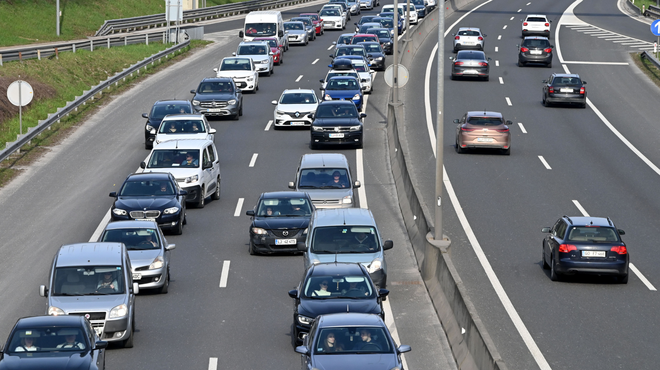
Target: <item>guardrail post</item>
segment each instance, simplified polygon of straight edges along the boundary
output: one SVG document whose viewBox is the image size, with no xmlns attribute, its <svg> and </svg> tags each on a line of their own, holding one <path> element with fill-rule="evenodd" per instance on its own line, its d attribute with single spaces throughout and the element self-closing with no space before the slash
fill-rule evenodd
<svg viewBox="0 0 660 370">
<path fill-rule="evenodd" d="M 93 51 L 93 40 L 90 39 L 90 51 Z"/>
<path fill-rule="evenodd" d="M 126 47 L 127 43 L 127 36 L 124 36 L 124 44 Z"/>
<path fill-rule="evenodd" d="M 55 54 L 57 61 L 59 58 L 58 48 L 57 47 L 53 50 L 55 50 Z"/>
<path fill-rule="evenodd" d="M 18 53 L 19 57 L 19 61 L 22 61 L 22 52 L 20 52 Z"/>
<path fill-rule="evenodd" d="M 74 54 L 76 51 L 76 44 L 74 44 L 76 43 L 72 44 L 72 50 Z"/>
<path fill-rule="evenodd" d="M 107 38 L 107 48 L 110 49 L 111 45 L 110 38 Z"/>
<path fill-rule="evenodd" d="M 37 51 L 38 60 L 41 60 L 41 52 L 42 51 L 38 50 Z"/>
<path fill-rule="evenodd" d="M 149 44 L 149 35 L 147 34 L 145 34 L 146 45 L 148 46 Z"/>
<path fill-rule="evenodd" d="M 3 66 L 2 58 L 2 54 L 0 54 L 0 66 Z"/>
</svg>

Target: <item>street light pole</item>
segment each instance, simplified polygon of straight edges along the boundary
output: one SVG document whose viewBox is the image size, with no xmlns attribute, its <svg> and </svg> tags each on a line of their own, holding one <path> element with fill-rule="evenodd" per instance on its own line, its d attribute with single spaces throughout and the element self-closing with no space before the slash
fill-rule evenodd
<svg viewBox="0 0 660 370">
<path fill-rule="evenodd" d="M 438 61 L 437 72 L 437 106 L 436 139 L 436 179 L 435 188 L 436 202 L 434 220 L 434 240 L 438 241 L 443 239 L 442 205 L 443 185 L 443 143 L 444 139 L 443 130 L 444 89 L 444 52 L 445 44 L 444 40 L 445 18 L 445 11 L 444 4 L 438 4 L 439 8 L 438 17 L 438 46 L 437 57 Z M 438 0 L 438 3 L 442 2 Z"/>
<path fill-rule="evenodd" d="M 60 36 L 60 0 L 57 0 L 56 3 L 56 35 L 59 36 Z"/>
<path fill-rule="evenodd" d="M 394 10 L 393 27 L 394 31 L 393 48 L 393 84 L 392 103 L 396 105 L 399 103 L 398 96 L 398 68 L 399 64 L 398 62 L 399 58 L 398 51 L 398 13 L 397 9 L 398 5 L 398 0 L 394 0 Z"/>
</svg>

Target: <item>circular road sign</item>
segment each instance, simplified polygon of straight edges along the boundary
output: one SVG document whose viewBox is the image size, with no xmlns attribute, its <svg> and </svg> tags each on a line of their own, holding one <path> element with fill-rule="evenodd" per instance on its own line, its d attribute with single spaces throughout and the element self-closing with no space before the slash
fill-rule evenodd
<svg viewBox="0 0 660 370">
<path fill-rule="evenodd" d="M 7 90 L 7 95 L 8 99 L 13 105 L 18 106 L 25 106 L 30 103 L 33 97 L 33 90 L 31 86 L 28 82 L 20 80 L 16 80 L 10 84 Z M 20 91 L 20 97 L 19 94 L 19 89 Z"/>
<path fill-rule="evenodd" d="M 407 69 L 404 65 L 398 64 L 398 87 L 404 87 L 408 81 L 409 77 L 409 73 Z M 389 65 L 384 73 L 384 79 L 388 86 L 393 87 L 393 75 L 394 69 L 393 65 Z"/>
<path fill-rule="evenodd" d="M 660 36 L 660 20 L 656 20 L 654 21 L 653 21 L 650 27 L 652 33 L 656 36 Z"/>
</svg>

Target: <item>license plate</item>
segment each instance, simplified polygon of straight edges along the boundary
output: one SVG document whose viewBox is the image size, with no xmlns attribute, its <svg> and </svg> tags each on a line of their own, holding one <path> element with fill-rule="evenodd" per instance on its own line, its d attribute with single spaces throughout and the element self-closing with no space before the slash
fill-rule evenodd
<svg viewBox="0 0 660 370">
<path fill-rule="evenodd" d="M 295 36 L 289 36 L 289 40 L 296 40 L 297 37 Z"/>
<path fill-rule="evenodd" d="M 464 74 L 478 74 L 478 71 L 474 70 L 466 70 L 465 69 Z"/>
<path fill-rule="evenodd" d="M 470 41 L 464 41 L 463 44 L 466 45 L 474 45 L 474 42 Z"/>
<path fill-rule="evenodd" d="M 604 251 L 582 251 L 582 256 L 585 257 L 606 257 L 606 252 Z"/>
<path fill-rule="evenodd" d="M 294 126 L 301 126 L 305 125 L 305 122 L 291 122 L 291 125 Z"/>
<path fill-rule="evenodd" d="M 494 142 L 494 139 L 492 138 L 477 138 L 477 142 Z"/>
<path fill-rule="evenodd" d="M 560 92 L 565 93 L 572 93 L 573 91 L 573 89 L 571 88 L 562 88 L 561 87 Z"/>
<path fill-rule="evenodd" d="M 344 134 L 342 133 L 330 133 L 329 136 L 329 138 L 344 138 Z"/>
<path fill-rule="evenodd" d="M 530 50 L 530 54 L 535 55 L 541 55 L 542 53 L 542 51 L 538 50 Z"/>
<path fill-rule="evenodd" d="M 132 276 L 133 274 L 133 280 L 141 280 L 141 274 L 137 273 L 133 273 Z"/>
<path fill-rule="evenodd" d="M 275 242 L 276 245 L 293 245 L 297 244 L 297 240 L 295 239 L 276 239 Z"/>
<path fill-rule="evenodd" d="M 206 110 L 209 112 L 219 112 L 222 110 L 218 108 L 210 108 Z"/>
</svg>

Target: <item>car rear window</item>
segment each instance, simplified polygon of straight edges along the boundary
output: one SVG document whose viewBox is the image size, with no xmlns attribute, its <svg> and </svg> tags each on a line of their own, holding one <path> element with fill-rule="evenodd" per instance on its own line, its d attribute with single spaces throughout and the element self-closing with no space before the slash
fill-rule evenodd
<svg viewBox="0 0 660 370">
<path fill-rule="evenodd" d="M 582 85 L 581 79 L 577 77 L 555 77 L 552 83 L 553 86 L 565 86 Z"/>
<path fill-rule="evenodd" d="M 479 31 L 467 30 L 463 31 L 459 31 L 458 34 L 460 36 L 478 36 L 480 35 Z"/>
<path fill-rule="evenodd" d="M 567 240 L 572 241 L 603 242 L 615 242 L 619 241 L 619 240 L 614 229 L 609 227 L 578 226 L 575 226 L 569 229 Z"/>
<path fill-rule="evenodd" d="M 482 117 L 477 116 L 473 116 L 468 119 L 468 123 L 473 125 L 488 126 L 494 126 L 503 124 L 503 122 L 501 118 L 495 117 L 482 116 Z"/>
<path fill-rule="evenodd" d="M 541 17 L 529 17 L 528 19 L 527 17 L 527 22 L 547 22 L 547 20 L 545 18 Z"/>
<path fill-rule="evenodd" d="M 530 48 L 546 48 L 550 46 L 550 44 L 548 40 L 538 39 L 528 39 L 523 41 L 523 46 Z"/>
<path fill-rule="evenodd" d="M 459 51 L 457 54 L 456 59 L 468 59 L 483 60 L 485 59 L 485 55 L 483 52 L 467 51 Z"/>
</svg>

